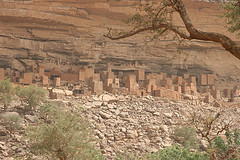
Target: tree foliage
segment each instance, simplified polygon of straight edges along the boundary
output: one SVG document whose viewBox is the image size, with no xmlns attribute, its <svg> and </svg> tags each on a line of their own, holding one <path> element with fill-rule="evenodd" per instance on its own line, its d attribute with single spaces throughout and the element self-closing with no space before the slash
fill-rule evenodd
<svg viewBox="0 0 240 160">
<path fill-rule="evenodd" d="M 233 0 L 229 2 L 222 5 L 222 7 L 225 11 L 226 12 L 222 15 L 225 17 L 226 17 L 226 23 L 230 25 L 230 28 L 229 26 L 228 31 L 232 32 L 232 33 L 236 32 L 239 38 L 240 36 L 240 0 Z"/>
<path fill-rule="evenodd" d="M 42 88 L 35 85 L 31 85 L 29 86 L 23 87 L 18 90 L 17 93 L 19 97 L 20 97 L 22 101 L 26 103 L 25 109 L 28 110 L 32 110 L 36 108 L 41 102 L 45 101 L 46 97 L 46 91 Z"/>
<path fill-rule="evenodd" d="M 191 113 L 191 123 L 196 129 L 200 136 L 208 142 L 209 148 L 208 146 L 208 151 L 210 159 L 217 160 L 238 160 L 240 159 L 239 155 L 240 151 L 240 133 L 238 129 L 235 129 L 234 134 L 233 132 L 230 128 L 232 120 L 230 120 L 223 117 L 224 113 L 225 112 L 221 111 L 214 115 L 215 116 L 204 114 L 206 115 L 199 115 L 195 113 Z M 224 134 L 225 132 L 225 136 L 224 138 Z"/>
<path fill-rule="evenodd" d="M 0 81 L 0 104 L 1 102 L 4 106 L 4 110 L 6 110 L 9 105 L 14 99 L 15 91 L 13 86 L 11 82 L 10 83 L 10 79 L 7 79 Z"/>
<path fill-rule="evenodd" d="M 205 41 L 210 41 L 218 43 L 234 56 L 240 59 L 240 47 L 237 43 L 233 41 L 228 37 L 223 34 L 211 32 L 205 32 L 198 29 L 193 25 L 186 11 L 184 3 L 180 0 L 164 0 L 160 1 L 147 1 L 139 5 L 137 13 L 127 22 L 134 26 L 132 30 L 128 32 L 124 32 L 114 31 L 110 27 L 108 34 L 104 36 L 109 38 L 113 40 L 116 40 L 129 37 L 146 31 L 150 31 L 154 33 L 154 38 L 165 36 L 170 32 L 174 33 L 174 38 L 178 38 L 180 42 L 185 39 L 188 40 L 193 40 L 193 39 Z M 174 12 L 178 13 L 184 25 L 185 29 L 180 29 L 180 27 L 174 24 L 174 20 L 173 15 Z M 234 26 L 235 21 L 231 22 Z"/>
<path fill-rule="evenodd" d="M 235 131 L 233 133 L 228 130 L 227 130 L 225 134 L 225 138 L 219 136 L 214 139 L 214 147 L 216 154 L 219 160 L 220 159 L 237 160 L 239 160 L 240 158 L 240 131 L 237 129 L 235 129 Z"/>
</svg>

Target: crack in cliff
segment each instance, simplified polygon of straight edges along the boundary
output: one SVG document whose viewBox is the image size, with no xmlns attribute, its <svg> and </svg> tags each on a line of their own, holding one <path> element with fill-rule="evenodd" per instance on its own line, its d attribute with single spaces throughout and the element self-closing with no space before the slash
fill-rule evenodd
<svg viewBox="0 0 240 160">
<path fill-rule="evenodd" d="M 30 49 L 22 48 L 15 48 L 13 45 L 11 49 L 11 47 L 1 47 L 0 45 L 0 48 L 6 49 L 13 50 L 25 51 L 28 52 L 29 50 Z"/>
<path fill-rule="evenodd" d="M 0 37 L 2 37 L 14 39 L 18 39 L 27 40 L 41 42 L 59 42 L 69 44 L 72 42 L 69 42 L 61 40 L 55 40 L 45 39 L 37 38 L 37 37 L 34 39 L 27 38 L 15 36 L 14 35 L 10 36 L 4 35 L 0 35 Z"/>
</svg>

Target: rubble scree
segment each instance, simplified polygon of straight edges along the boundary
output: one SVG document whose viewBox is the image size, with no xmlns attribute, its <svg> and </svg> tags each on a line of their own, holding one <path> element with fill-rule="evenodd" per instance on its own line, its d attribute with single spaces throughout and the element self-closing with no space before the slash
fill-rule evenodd
<svg viewBox="0 0 240 160">
<path fill-rule="evenodd" d="M 128 152 L 138 154 L 143 154 L 149 152 L 154 152 L 177 143 L 175 140 L 173 135 L 175 128 L 179 127 L 187 123 L 190 113 L 197 112 L 198 114 L 215 115 L 218 111 L 223 110 L 224 112 L 224 119 L 232 118 L 233 120 L 232 126 L 235 128 L 240 128 L 240 113 L 239 104 L 235 104 L 235 107 L 228 106 L 215 107 L 196 98 L 192 100 L 172 100 L 165 98 L 154 97 L 150 96 L 140 97 L 128 95 L 129 96 L 106 94 L 100 94 L 102 95 L 80 96 L 66 96 L 61 99 L 50 100 L 59 106 L 63 106 L 86 117 L 91 123 L 96 140 L 96 145 L 109 160 L 114 158 L 118 153 Z M 27 151 L 28 143 L 22 136 L 24 134 L 14 133 L 14 136 L 10 137 L 8 132 L 4 127 L 0 126 L 0 159 L 7 160 L 12 159 L 12 155 L 25 155 Z M 23 115 L 24 120 L 23 127 L 27 126 L 30 123 L 37 123 L 39 117 L 30 115 Z M 15 112 L 6 112 L 6 114 L 18 114 Z M 202 139 L 201 143 L 206 146 L 206 142 Z M 19 103 L 12 103 L 16 105 Z"/>
<path fill-rule="evenodd" d="M 99 141 L 97 144 L 106 156 L 110 159 L 116 156 L 117 153 L 121 153 L 127 151 L 138 154 L 149 152 L 155 152 L 160 149 L 171 146 L 172 144 L 176 142 L 173 137 L 174 129 L 187 123 L 190 113 L 196 112 L 201 114 L 201 113 L 213 115 L 223 109 L 228 110 L 224 116 L 233 118 L 237 120 L 237 117 L 240 117 L 240 110 L 212 106 L 197 99 L 193 100 L 188 100 L 174 101 L 172 100 L 149 96 L 145 97 L 127 96 L 101 95 L 99 96 L 93 95 L 91 96 L 83 96 L 72 104 L 72 106 L 82 106 L 84 115 L 89 119 L 93 126 L 96 137 Z M 233 126 L 239 128 L 240 126 L 238 121 L 233 121 Z M 108 101 L 102 101 L 102 96 L 111 97 Z M 113 103 L 112 100 L 116 100 Z"/>
</svg>

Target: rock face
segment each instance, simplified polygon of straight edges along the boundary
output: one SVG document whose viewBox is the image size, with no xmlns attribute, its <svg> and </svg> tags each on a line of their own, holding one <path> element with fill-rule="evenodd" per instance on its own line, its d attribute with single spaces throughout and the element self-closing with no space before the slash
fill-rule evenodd
<svg viewBox="0 0 240 160">
<path fill-rule="evenodd" d="M 52 1 L 48 0 L 21 0 L 23 1 L 12 0 L 8 1 L 0 0 L 0 67 L 11 67 L 22 70 L 26 69 L 28 65 L 35 63 L 42 64 L 47 67 L 54 67 L 64 69 L 68 69 L 71 65 L 92 64 L 96 64 L 96 67 L 100 69 L 106 66 L 107 62 L 121 63 L 125 61 L 132 61 L 136 60 L 143 61 L 147 66 L 147 71 L 160 72 L 166 72 L 170 74 L 175 74 L 183 72 L 187 72 L 191 74 L 206 73 L 210 73 L 215 72 L 222 76 L 234 76 L 235 80 L 239 78 L 240 68 L 239 60 L 231 55 L 223 49 L 220 45 L 209 42 L 192 41 L 186 46 L 179 46 L 176 41 L 170 39 L 148 42 L 149 34 L 142 34 L 126 39 L 116 41 L 112 41 L 102 36 L 107 33 L 107 27 L 119 29 L 130 29 L 130 27 L 123 22 L 135 12 L 134 5 L 137 2 L 133 0 L 83 0 L 80 1 L 72 0 L 65 1 L 61 0 Z M 217 5 L 213 3 L 201 2 L 184 1 L 188 12 L 194 24 L 199 28 L 205 31 L 214 31 L 226 34 L 235 40 L 237 40 L 234 35 L 227 33 L 222 19 L 217 16 L 220 12 Z M 182 25 L 180 20 L 176 15 L 176 24 Z"/>
</svg>

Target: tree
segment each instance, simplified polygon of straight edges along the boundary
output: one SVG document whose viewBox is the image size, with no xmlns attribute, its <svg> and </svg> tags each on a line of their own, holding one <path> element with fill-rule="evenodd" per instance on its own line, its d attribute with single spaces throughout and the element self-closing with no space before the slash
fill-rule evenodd
<svg viewBox="0 0 240 160">
<path fill-rule="evenodd" d="M 6 111 L 8 106 L 14 99 L 15 91 L 13 86 L 11 82 L 10 83 L 10 79 L 7 79 L 0 81 L 0 104 L 1 102 L 4 106 L 4 110 Z"/>
<path fill-rule="evenodd" d="M 20 88 L 19 87 L 17 92 L 18 96 L 22 99 L 21 100 L 27 104 L 25 107 L 26 110 L 30 110 L 35 109 L 37 105 L 38 105 L 46 99 L 46 91 L 40 87 L 39 87 L 35 85 L 31 85 L 26 87 Z"/>
<path fill-rule="evenodd" d="M 228 159 L 233 160 L 239 160 L 240 144 L 240 134 L 239 132 L 236 128 L 233 135 L 232 134 L 232 130 L 231 132 L 230 127 L 232 120 L 226 120 L 223 116 L 223 112 L 221 111 L 214 116 L 204 115 L 197 115 L 196 113 L 192 113 L 191 116 L 190 123 L 194 126 L 196 130 L 200 135 L 203 139 L 207 140 L 209 147 L 208 151 L 209 153 L 210 159 L 217 160 L 224 160 Z M 224 133 L 225 131 L 225 140 L 223 140 Z"/>
<path fill-rule="evenodd" d="M 156 33 L 156 37 L 160 36 L 164 36 L 170 32 L 170 31 L 174 33 L 177 38 L 181 41 L 185 39 L 190 40 L 197 39 L 195 40 L 209 41 L 216 42 L 222 45 L 223 48 L 239 59 L 240 59 L 240 46 L 235 42 L 228 37 L 222 34 L 213 32 L 205 32 L 198 29 L 193 25 L 186 11 L 184 4 L 181 0 L 164 0 L 160 2 L 156 1 L 148 1 L 144 4 L 140 4 L 138 9 L 138 13 L 134 15 L 130 20 L 129 18 L 129 22 L 135 26 L 133 30 L 128 32 L 112 32 L 112 30 L 110 27 L 108 34 L 103 36 L 110 38 L 112 40 L 116 40 L 128 37 L 147 31 L 152 31 Z M 185 31 L 182 30 L 177 26 L 173 24 L 174 19 L 173 18 L 173 14 L 174 12 L 178 13 L 183 22 L 185 27 Z M 240 6 L 235 6 L 238 7 Z"/>
<path fill-rule="evenodd" d="M 44 119 L 40 125 L 33 127 L 29 128 L 27 136 L 31 139 L 31 149 L 35 155 L 43 156 L 48 159 L 55 160 L 98 160 L 105 159 L 101 155 L 93 146 L 94 141 L 91 134 L 91 130 L 87 122 L 80 115 L 76 115 L 68 111 L 62 111 L 58 108 L 51 106 L 53 105 L 46 104 L 40 108 L 41 115 L 43 119 Z"/>
</svg>

